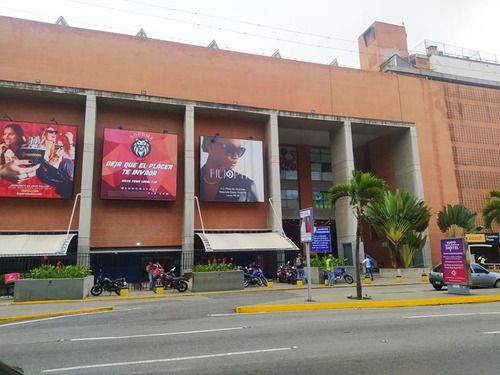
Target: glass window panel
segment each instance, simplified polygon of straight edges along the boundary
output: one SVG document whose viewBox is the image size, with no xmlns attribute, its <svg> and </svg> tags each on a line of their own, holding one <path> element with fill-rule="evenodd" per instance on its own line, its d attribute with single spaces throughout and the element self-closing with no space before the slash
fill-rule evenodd
<svg viewBox="0 0 500 375">
<path fill-rule="evenodd" d="M 285 179 L 288 180 L 297 180 L 297 171 L 286 170 L 285 173 Z"/>
<path fill-rule="evenodd" d="M 323 181 L 332 181 L 333 178 L 332 173 L 333 172 L 324 172 L 326 173 L 322 173 L 322 177 Z"/>
<path fill-rule="evenodd" d="M 299 201 L 297 200 L 291 200 L 287 202 L 287 208 L 292 209 L 299 209 Z"/>
<path fill-rule="evenodd" d="M 311 179 L 314 181 L 321 181 L 321 172 L 311 172 Z"/>
<path fill-rule="evenodd" d="M 330 152 L 327 152 L 323 151 L 321 155 L 321 161 L 325 163 L 331 163 L 331 157 Z"/>
<path fill-rule="evenodd" d="M 311 171 L 313 171 L 317 172 L 322 170 L 322 165 L 319 163 L 311 163 Z"/>
<path fill-rule="evenodd" d="M 321 154 L 319 153 L 315 153 L 311 152 L 311 162 L 315 162 L 317 163 L 321 162 Z"/>
<path fill-rule="evenodd" d="M 287 196 L 286 194 L 286 190 L 282 190 L 281 193 L 281 198 L 282 200 L 286 200 Z"/>
<path fill-rule="evenodd" d="M 331 166 L 331 164 L 327 163 L 322 163 L 321 166 L 321 171 L 324 172 L 330 172 L 332 171 Z"/>
</svg>

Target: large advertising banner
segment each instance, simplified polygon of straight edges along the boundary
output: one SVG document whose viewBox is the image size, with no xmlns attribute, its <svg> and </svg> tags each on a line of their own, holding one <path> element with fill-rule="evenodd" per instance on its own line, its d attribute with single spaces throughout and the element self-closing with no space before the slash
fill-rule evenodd
<svg viewBox="0 0 500 375">
<path fill-rule="evenodd" d="M 263 163 L 263 148 L 262 141 L 225 138 L 214 136 L 200 136 L 200 201 L 229 202 L 264 202 Z"/>
<path fill-rule="evenodd" d="M 102 177 L 100 199 L 141 200 L 159 200 L 172 201 L 176 200 L 177 172 L 177 135 L 106 128 L 104 132 L 104 137 L 102 167 Z"/>
<path fill-rule="evenodd" d="M 0 142 L 0 197 L 37 198 L 56 198 L 71 199 L 73 194 L 73 186 L 75 163 L 75 150 L 77 127 L 72 125 L 11 121 L 0 121 L 0 128 L 2 132 L 2 138 Z"/>
<path fill-rule="evenodd" d="M 447 284 L 468 285 L 468 266 L 466 258 L 466 244 L 464 238 L 448 238 L 446 239 L 441 239 L 441 249 L 443 272 L 444 282 Z"/>
</svg>

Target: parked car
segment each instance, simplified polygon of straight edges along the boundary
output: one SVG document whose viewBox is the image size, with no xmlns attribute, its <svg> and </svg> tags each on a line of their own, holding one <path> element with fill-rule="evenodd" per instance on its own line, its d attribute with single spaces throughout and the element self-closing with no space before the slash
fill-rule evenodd
<svg viewBox="0 0 500 375">
<path fill-rule="evenodd" d="M 496 288 L 500 287 L 500 273 L 490 271 L 485 268 L 479 264 L 473 263 L 470 264 L 471 274 L 471 286 L 476 287 L 492 287 Z M 429 274 L 429 281 L 436 290 L 440 290 L 446 285 L 444 281 L 442 265 L 440 262 Z"/>
</svg>

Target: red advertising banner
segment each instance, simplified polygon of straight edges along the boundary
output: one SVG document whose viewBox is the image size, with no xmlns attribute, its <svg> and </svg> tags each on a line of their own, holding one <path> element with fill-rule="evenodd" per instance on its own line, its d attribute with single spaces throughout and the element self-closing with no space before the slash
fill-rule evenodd
<svg viewBox="0 0 500 375">
<path fill-rule="evenodd" d="M 77 127 L 70 125 L 9 121 L 0 121 L 0 126 L 2 133 L 2 138 L 0 144 L 0 197 L 41 198 L 61 198 L 68 199 L 72 198 L 75 160 L 75 147 L 77 131 Z"/>
<path fill-rule="evenodd" d="M 9 273 L 4 275 L 4 282 L 6 283 L 10 283 L 20 279 L 20 273 Z"/>
<path fill-rule="evenodd" d="M 177 135 L 106 128 L 104 134 L 102 169 L 102 179 L 100 197 L 104 199 L 137 200 L 159 200 L 172 201 L 176 200 L 177 172 Z"/>
</svg>

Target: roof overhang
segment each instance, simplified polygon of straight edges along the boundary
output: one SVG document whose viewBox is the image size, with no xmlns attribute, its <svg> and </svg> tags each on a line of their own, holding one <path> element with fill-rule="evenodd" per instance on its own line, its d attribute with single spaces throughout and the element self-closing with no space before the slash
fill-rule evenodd
<svg viewBox="0 0 500 375">
<path fill-rule="evenodd" d="M 234 233 L 194 233 L 200 237 L 204 245 L 206 251 L 265 251 L 288 250 L 298 250 L 298 247 L 289 238 L 282 234 L 274 232 L 251 233 L 232 232 Z"/>
<path fill-rule="evenodd" d="M 66 255 L 69 245 L 76 234 L 17 234 L 13 235 L 0 235 L 0 257 L 36 256 L 57 256 Z"/>
</svg>

